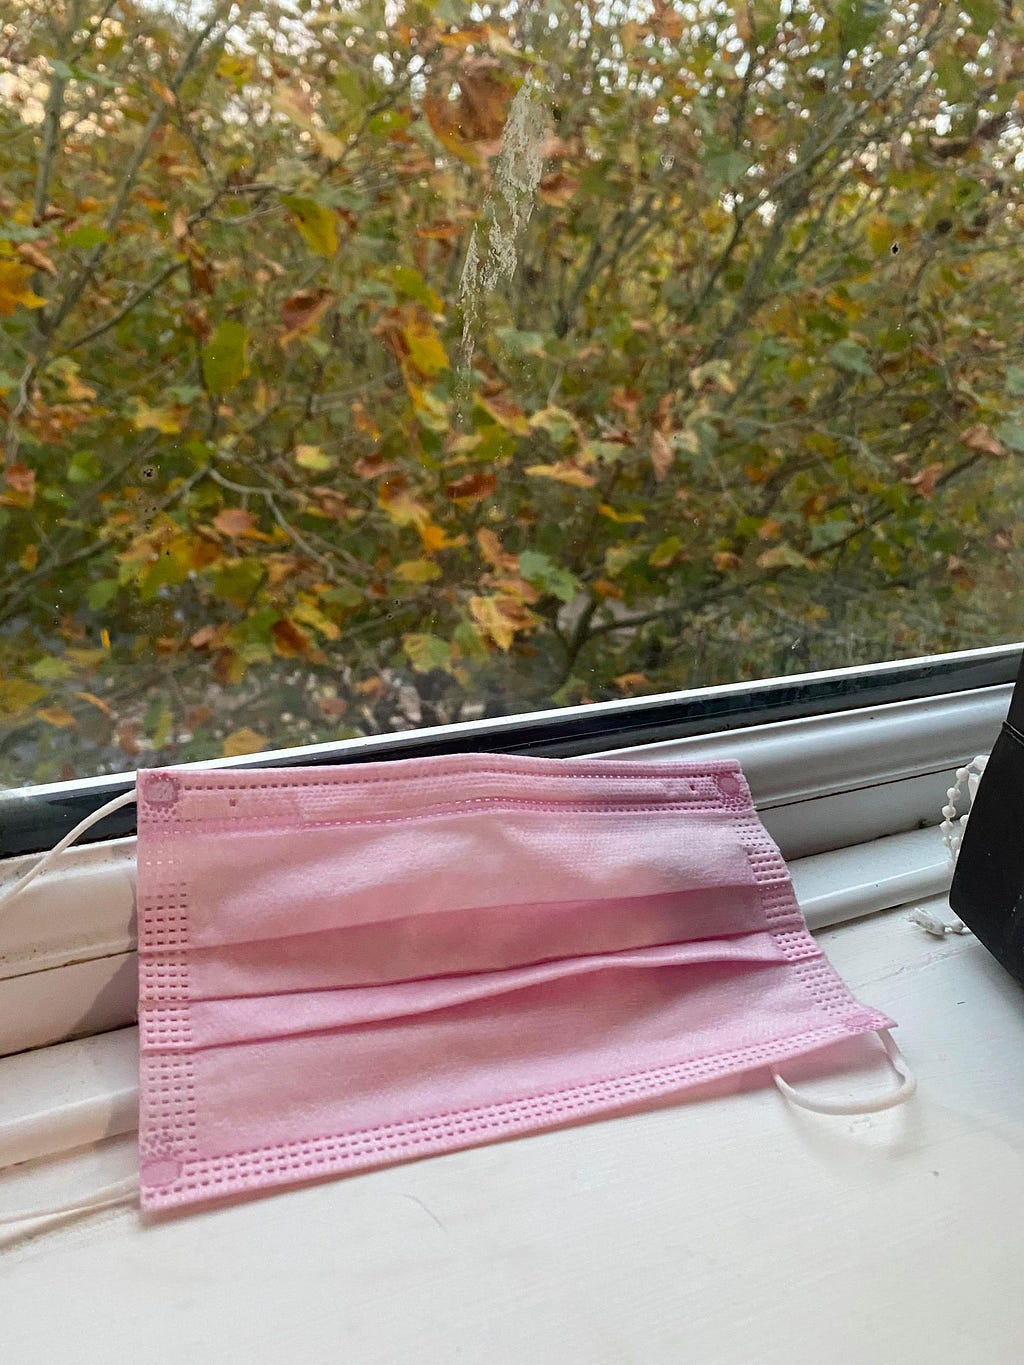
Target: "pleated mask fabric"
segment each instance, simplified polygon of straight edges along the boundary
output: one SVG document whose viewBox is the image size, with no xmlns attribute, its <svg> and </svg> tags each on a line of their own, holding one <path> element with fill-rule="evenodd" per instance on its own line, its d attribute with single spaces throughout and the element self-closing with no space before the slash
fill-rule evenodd
<svg viewBox="0 0 1024 1365">
<path fill-rule="evenodd" d="M 667 1100 L 703 1082 L 776 1064 L 842 1039 L 890 1027 L 890 1019 L 853 999 L 806 929 L 784 861 L 754 811 L 746 781 L 735 762 L 665 763 L 462 755 L 330 768 L 151 771 L 138 776 L 138 861 L 141 1203 L 146 1210 L 165 1209 L 435 1154 Z"/>
</svg>

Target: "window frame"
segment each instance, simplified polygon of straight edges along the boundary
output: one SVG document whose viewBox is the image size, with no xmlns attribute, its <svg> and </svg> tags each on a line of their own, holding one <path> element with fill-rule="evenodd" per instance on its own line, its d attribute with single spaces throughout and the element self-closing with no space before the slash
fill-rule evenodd
<svg viewBox="0 0 1024 1365">
<path fill-rule="evenodd" d="M 971 650 L 746 682 L 499 717 L 292 748 L 273 749 L 257 754 L 176 765 L 170 762 L 151 765 L 163 767 L 244 768 L 321 766 L 471 752 L 570 757 L 618 750 L 1013 683 L 1020 667 L 1024 644 L 1019 642 Z M 12 789 L 0 795 L 0 859 L 44 851 L 107 801 L 134 788 L 136 772 L 124 772 L 91 778 Z M 93 826 L 81 842 L 99 842 L 135 833 L 135 808 L 128 806 Z"/>
</svg>

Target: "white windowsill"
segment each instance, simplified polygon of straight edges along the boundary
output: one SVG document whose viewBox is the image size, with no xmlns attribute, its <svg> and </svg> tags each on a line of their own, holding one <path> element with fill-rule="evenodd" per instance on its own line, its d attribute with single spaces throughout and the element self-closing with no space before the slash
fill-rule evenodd
<svg viewBox="0 0 1024 1365">
<path fill-rule="evenodd" d="M 5 1359 L 81 1363 L 133 1357 L 268 1362 L 284 1359 L 447 1362 L 457 1359 L 568 1364 L 623 1361 L 801 1365 L 819 1361 L 960 1363 L 966 1351 L 981 1361 L 1015 1361 L 1020 1349 L 1019 1293 L 1024 1187 L 1024 1032 L 1020 992 L 972 937 L 929 938 L 899 908 L 821 930 L 821 943 L 856 995 L 898 1019 L 897 1039 L 919 1079 L 919 1094 L 903 1108 L 854 1118 L 824 1118 L 791 1110 L 770 1086 L 485 1147 L 164 1220 L 144 1220 L 130 1207 L 79 1219 L 5 1253 L 0 1281 Z M 9 1172 L 1 1187 L 4 1207 L 97 1187 L 132 1169 L 133 1141 L 123 1136 L 61 1159 Z M 836 1092 L 885 1090 L 894 1078 L 879 1072 L 818 1082 Z"/>
</svg>

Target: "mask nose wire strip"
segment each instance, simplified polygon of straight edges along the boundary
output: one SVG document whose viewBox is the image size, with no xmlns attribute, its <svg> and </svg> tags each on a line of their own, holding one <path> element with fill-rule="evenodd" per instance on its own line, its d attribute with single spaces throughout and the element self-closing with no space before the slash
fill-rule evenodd
<svg viewBox="0 0 1024 1365">
<path fill-rule="evenodd" d="M 134 789 L 111 800 L 85 818 L 48 851 L 12 886 L 0 895 L 0 910 L 16 898 L 61 853 L 76 841 L 80 835 L 111 813 L 136 801 L 136 793 Z"/>
<path fill-rule="evenodd" d="M 881 1098 L 869 1099 L 860 1101 L 818 1100 L 800 1094 L 772 1068 L 775 1083 L 788 1102 L 800 1108 L 819 1114 L 845 1116 L 876 1113 L 894 1107 L 910 1099 L 917 1089 L 917 1080 L 888 1030 L 878 1030 L 878 1035 L 893 1068 L 900 1080 L 900 1084 L 896 1090 Z"/>
</svg>

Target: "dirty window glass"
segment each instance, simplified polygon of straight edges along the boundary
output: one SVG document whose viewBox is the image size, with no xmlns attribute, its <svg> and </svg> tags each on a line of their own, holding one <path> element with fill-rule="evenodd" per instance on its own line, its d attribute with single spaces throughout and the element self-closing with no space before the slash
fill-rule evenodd
<svg viewBox="0 0 1024 1365">
<path fill-rule="evenodd" d="M 12 785 L 1001 642 L 1019 636 L 1024 379 L 1021 308 L 1024 25 L 1005 3 L 810 2 L 401 3 L 0 0 L 0 783 Z"/>
</svg>

